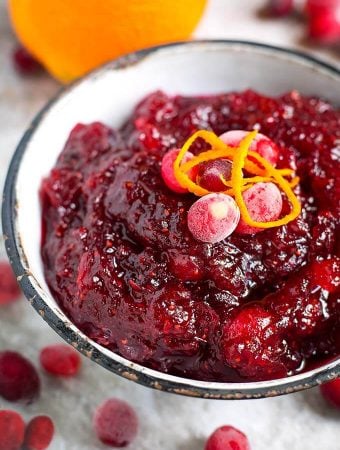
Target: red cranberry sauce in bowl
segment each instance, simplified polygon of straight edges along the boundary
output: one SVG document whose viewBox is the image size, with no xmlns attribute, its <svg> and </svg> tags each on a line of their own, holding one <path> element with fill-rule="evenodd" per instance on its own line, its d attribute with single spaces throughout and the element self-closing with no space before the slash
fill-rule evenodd
<svg viewBox="0 0 340 450">
<path fill-rule="evenodd" d="M 127 122 L 117 131 L 102 123 L 79 124 L 74 127 L 53 169 L 41 186 L 42 218 L 42 241 L 41 250 L 46 280 L 58 303 L 75 324 L 93 340 L 128 359 L 157 370 L 193 379 L 230 382 L 267 380 L 292 375 L 340 354 L 339 258 L 336 233 L 339 222 L 339 189 L 340 111 L 321 99 L 302 96 L 295 91 L 273 98 L 249 90 L 211 96 L 197 97 L 169 96 L 162 92 L 152 93 L 138 104 Z M 175 169 L 183 145 L 198 130 L 214 132 L 219 146 L 229 145 L 228 156 L 204 161 L 187 171 L 186 180 L 198 189 L 186 188 Z M 247 147 L 268 162 L 268 174 L 250 157 L 248 165 L 240 166 L 242 144 L 252 130 L 259 130 Z M 209 148 L 202 137 L 198 137 L 182 159 L 182 164 L 189 164 Z M 295 199 L 297 215 L 284 223 L 292 209 L 291 198 L 282 191 L 283 183 L 267 176 L 270 172 L 284 180 Z M 260 227 L 245 218 L 244 206 L 252 219 L 265 225 Z M 260 176 L 249 172 L 254 165 L 261 168 Z"/>
</svg>

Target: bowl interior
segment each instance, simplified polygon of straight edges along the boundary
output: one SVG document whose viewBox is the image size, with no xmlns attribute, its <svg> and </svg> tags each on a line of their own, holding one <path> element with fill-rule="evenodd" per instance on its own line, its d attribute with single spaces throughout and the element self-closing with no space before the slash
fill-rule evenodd
<svg viewBox="0 0 340 450">
<path fill-rule="evenodd" d="M 16 241 L 24 268 L 30 271 L 35 288 L 48 306 L 68 325 L 72 326 L 59 308 L 49 291 L 44 278 L 40 252 L 40 239 L 41 227 L 39 197 L 38 192 L 43 177 L 47 175 L 54 164 L 73 126 L 79 122 L 101 121 L 113 127 L 119 127 L 128 116 L 137 102 L 145 95 L 157 89 L 161 89 L 171 94 L 207 94 L 251 88 L 266 94 L 276 95 L 294 89 L 304 94 L 321 96 L 340 104 L 339 76 L 307 59 L 303 59 L 293 54 L 240 43 L 218 43 L 208 42 L 166 47 L 125 59 L 119 63 L 112 63 L 97 71 L 65 91 L 44 113 L 38 125 L 28 139 L 16 178 L 15 191 L 17 208 L 16 219 Z M 100 351 L 113 355 L 106 350 L 96 346 Z M 125 364 L 132 364 L 121 358 L 117 357 Z"/>
</svg>

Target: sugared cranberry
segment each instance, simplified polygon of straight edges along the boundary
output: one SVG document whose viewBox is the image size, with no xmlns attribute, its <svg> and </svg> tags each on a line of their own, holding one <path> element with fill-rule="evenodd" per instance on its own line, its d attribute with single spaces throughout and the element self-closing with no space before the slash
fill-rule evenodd
<svg viewBox="0 0 340 450">
<path fill-rule="evenodd" d="M 24 439 L 25 424 L 22 417 L 17 412 L 10 410 L 0 410 L 0 450 L 20 450 Z"/>
<path fill-rule="evenodd" d="M 240 219 L 240 212 L 236 203 L 232 197 L 221 193 L 211 193 L 197 200 L 190 208 L 188 212 L 188 227 L 190 231 L 197 240 L 210 243 L 216 243 L 228 237 L 235 229 Z"/>
<path fill-rule="evenodd" d="M 0 261 L 0 305 L 5 305 L 13 302 L 19 299 L 21 295 L 21 292 L 14 274 L 10 265 L 7 261 Z"/>
<path fill-rule="evenodd" d="M 29 403 L 36 399 L 40 391 L 40 382 L 38 374 L 32 363 L 15 351 L 4 351 L 0 353 L 0 395 L 8 401 L 23 401 L 21 402 Z"/>
<path fill-rule="evenodd" d="M 182 187 L 177 180 L 174 173 L 174 163 L 178 155 L 179 151 L 178 149 L 172 149 L 165 154 L 162 160 L 161 171 L 162 176 L 164 181 L 168 188 L 177 193 L 184 193 L 188 192 L 187 189 Z M 183 159 L 183 163 L 188 161 L 193 158 L 194 155 L 190 152 L 187 152 Z M 193 169 L 187 174 L 190 178 L 194 179 L 195 170 Z"/>
<path fill-rule="evenodd" d="M 282 210 L 282 199 L 280 191 L 274 183 L 267 183 L 261 182 L 255 184 L 243 193 L 243 197 L 249 213 L 252 219 L 258 222 L 266 222 L 273 221 L 279 218 Z M 250 226 L 241 218 L 237 227 L 236 232 L 240 234 L 254 234 L 263 230 L 260 228 Z"/>
<path fill-rule="evenodd" d="M 18 73 L 22 75 L 31 75 L 41 71 L 42 66 L 24 47 L 20 46 L 14 50 L 13 55 L 13 60 L 14 66 Z"/>
<path fill-rule="evenodd" d="M 324 384 L 320 386 L 320 391 L 323 396 L 328 403 L 335 407 L 340 409 L 340 378 L 335 380 L 334 380 Z"/>
<path fill-rule="evenodd" d="M 266 136 L 260 133 L 258 133 L 255 138 L 251 144 L 249 149 L 257 153 L 264 158 L 274 166 L 277 162 L 279 155 L 279 150 L 276 144 Z M 247 136 L 248 132 L 243 130 L 234 130 L 223 133 L 220 138 L 226 144 L 231 147 L 237 147 L 243 139 Z"/>
<path fill-rule="evenodd" d="M 98 438 L 105 444 L 115 447 L 126 447 L 135 439 L 138 429 L 138 419 L 136 413 L 129 404 L 124 401 L 115 398 L 111 398 L 98 407 L 95 413 L 93 421 L 94 428 Z"/>
<path fill-rule="evenodd" d="M 67 377 L 76 375 L 79 371 L 81 364 L 81 359 L 79 353 L 72 348 L 68 345 L 64 344 L 53 344 L 55 345 L 50 345 L 43 348 L 40 354 L 40 362 L 43 368 L 49 373 L 53 375 Z"/>
<path fill-rule="evenodd" d="M 245 434 L 240 431 L 232 426 L 227 425 L 219 428 L 214 431 L 214 432 L 209 438 L 205 446 L 205 450 L 250 450 L 250 445 L 248 440 Z"/>
<path fill-rule="evenodd" d="M 294 9 L 294 0 L 269 0 L 268 3 L 268 12 L 273 16 L 284 16 L 288 15 L 292 13 Z"/>
<path fill-rule="evenodd" d="M 24 440 L 24 446 L 25 450 L 46 450 L 49 446 L 53 438 L 54 432 L 54 426 L 53 422 L 50 417 L 42 415 L 33 418 L 28 424 L 26 428 Z"/>
<path fill-rule="evenodd" d="M 221 179 L 221 174 L 226 181 L 230 180 L 232 168 L 232 164 L 229 160 L 223 159 L 219 159 L 211 161 L 205 163 L 201 163 L 198 168 L 197 176 L 196 180 L 199 185 L 204 188 L 210 191 L 216 192 L 225 191 L 227 188 Z"/>
</svg>

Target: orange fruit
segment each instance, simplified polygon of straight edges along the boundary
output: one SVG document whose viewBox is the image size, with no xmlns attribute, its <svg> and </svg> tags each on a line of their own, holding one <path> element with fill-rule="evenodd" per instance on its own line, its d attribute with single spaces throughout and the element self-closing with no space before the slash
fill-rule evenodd
<svg viewBox="0 0 340 450">
<path fill-rule="evenodd" d="M 184 40 L 189 37 L 197 24 L 203 12 L 207 0 L 9 0 L 10 17 L 18 37 L 24 46 L 46 67 L 49 72 L 61 81 L 67 82 L 82 75 L 100 64 L 123 54 L 146 47 L 171 41 Z"/>
</svg>

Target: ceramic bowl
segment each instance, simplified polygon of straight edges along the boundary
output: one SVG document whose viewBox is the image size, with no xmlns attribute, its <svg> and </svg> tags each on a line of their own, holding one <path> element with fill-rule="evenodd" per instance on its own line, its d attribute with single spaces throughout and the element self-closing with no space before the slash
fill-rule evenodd
<svg viewBox="0 0 340 450">
<path fill-rule="evenodd" d="M 198 381 L 165 374 L 131 362 L 92 341 L 75 326 L 57 305 L 45 282 L 40 254 L 41 217 L 38 193 L 42 178 L 47 175 L 54 164 L 72 127 L 78 122 L 102 121 L 118 128 L 128 116 L 139 99 L 156 89 L 162 89 L 171 94 L 208 94 L 252 88 L 265 94 L 276 95 L 294 89 L 306 95 L 318 95 L 340 105 L 340 73 L 336 68 L 298 52 L 255 43 L 232 41 L 196 41 L 168 45 L 145 50 L 125 56 L 107 64 L 67 87 L 40 112 L 24 135 L 13 157 L 8 174 L 4 194 L 2 218 L 7 250 L 11 263 L 23 290 L 30 303 L 57 333 L 81 352 L 107 369 L 128 379 L 156 389 L 191 396 L 221 399 L 253 398 L 278 395 L 304 389 L 334 378 L 340 374 L 340 358 L 315 369 L 287 378 L 263 382 L 228 383 Z"/>
</svg>

